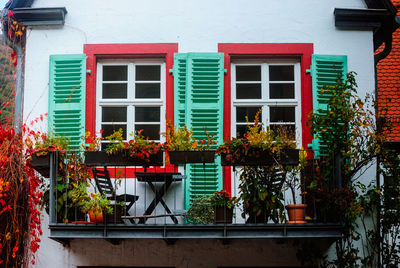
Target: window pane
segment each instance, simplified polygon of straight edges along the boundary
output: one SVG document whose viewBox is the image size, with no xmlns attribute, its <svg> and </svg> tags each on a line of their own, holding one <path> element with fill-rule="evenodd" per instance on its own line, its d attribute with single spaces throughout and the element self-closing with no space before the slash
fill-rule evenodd
<svg viewBox="0 0 400 268">
<path fill-rule="evenodd" d="M 103 81 L 127 81 L 127 67 L 126 65 L 124 66 L 103 66 Z"/>
<path fill-rule="evenodd" d="M 272 65 L 274 66 L 269 66 L 269 77 L 270 81 L 294 81 L 294 66 L 280 66 Z"/>
<path fill-rule="evenodd" d="M 236 66 L 236 81 L 261 81 L 261 66 Z"/>
<path fill-rule="evenodd" d="M 293 107 L 270 107 L 270 122 L 294 122 L 295 120 L 295 108 Z"/>
<path fill-rule="evenodd" d="M 159 81 L 160 79 L 160 65 L 142 65 L 144 66 L 137 65 L 136 68 L 136 80 L 139 81 Z"/>
<path fill-rule="evenodd" d="M 160 107 L 136 107 L 135 110 L 135 121 L 138 122 L 160 122 Z"/>
<path fill-rule="evenodd" d="M 243 137 L 246 132 L 247 134 L 248 129 L 247 125 L 237 125 L 236 128 L 236 138 L 241 138 Z"/>
<path fill-rule="evenodd" d="M 289 124 L 291 125 L 286 125 L 272 124 L 274 125 L 270 125 L 271 130 L 272 130 L 277 134 L 284 135 L 281 133 L 285 133 L 291 140 L 295 140 L 296 138 L 295 129 L 295 125 Z"/>
<path fill-rule="evenodd" d="M 239 99 L 260 99 L 261 97 L 261 84 L 236 84 L 236 98 Z"/>
<path fill-rule="evenodd" d="M 102 122 L 126 122 L 127 120 L 127 108 L 125 107 L 102 107 Z"/>
<path fill-rule="evenodd" d="M 160 125 L 149 125 L 139 124 L 135 124 L 135 130 L 138 131 L 143 130 L 142 134 L 144 137 L 148 137 L 151 140 L 160 140 Z"/>
<path fill-rule="evenodd" d="M 103 124 L 102 127 L 103 132 L 102 137 L 106 137 L 109 136 L 120 129 L 124 130 L 123 131 L 123 137 L 125 140 L 127 136 L 126 133 L 126 129 L 127 129 L 125 124 L 119 124 L 107 125 Z"/>
<path fill-rule="evenodd" d="M 273 99 L 293 99 L 294 97 L 294 84 L 292 83 L 287 83 L 283 84 L 270 84 L 270 98 Z"/>
<path fill-rule="evenodd" d="M 160 98 L 160 83 L 146 83 L 148 84 L 140 83 L 136 83 L 136 88 L 135 97 L 138 98 Z"/>
<path fill-rule="evenodd" d="M 255 116 L 257 112 L 262 108 L 260 107 L 237 107 L 236 110 L 236 122 L 246 122 L 246 115 L 248 118 L 248 122 L 254 122 Z M 260 113 L 259 120 L 261 120 L 261 115 Z"/>
<path fill-rule="evenodd" d="M 125 83 L 117 83 L 107 84 L 103 83 L 103 87 L 102 98 L 108 99 L 123 98 L 127 98 L 127 84 Z"/>
</svg>

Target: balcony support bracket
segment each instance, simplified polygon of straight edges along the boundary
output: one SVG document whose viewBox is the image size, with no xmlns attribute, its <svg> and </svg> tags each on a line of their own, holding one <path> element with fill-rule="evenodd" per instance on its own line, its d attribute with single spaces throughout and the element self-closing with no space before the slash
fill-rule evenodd
<svg viewBox="0 0 400 268">
<path fill-rule="evenodd" d="M 167 245 L 174 245 L 178 239 L 170 238 L 165 238 L 163 239 Z"/>
<path fill-rule="evenodd" d="M 223 245 L 227 245 L 231 243 L 231 239 L 225 238 L 221 238 L 220 240 Z"/>
<path fill-rule="evenodd" d="M 70 239 L 64 238 L 50 238 L 53 240 L 62 244 L 64 248 L 65 247 L 70 247 Z"/>
<path fill-rule="evenodd" d="M 121 240 L 119 239 L 105 238 L 105 240 L 113 245 L 119 245 L 121 244 Z"/>
</svg>

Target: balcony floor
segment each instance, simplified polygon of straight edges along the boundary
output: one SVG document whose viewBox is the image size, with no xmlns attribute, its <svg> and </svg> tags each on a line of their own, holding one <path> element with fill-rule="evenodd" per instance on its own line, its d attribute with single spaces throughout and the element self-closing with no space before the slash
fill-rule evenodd
<svg viewBox="0 0 400 268">
<path fill-rule="evenodd" d="M 207 225 L 185 224 L 156 225 L 144 224 L 129 225 L 123 224 L 98 224 L 72 223 L 65 224 L 60 223 L 50 225 L 50 238 L 63 243 L 68 243 L 70 239 L 83 238 L 100 238 L 107 239 L 116 243 L 120 240 L 125 239 L 141 239 L 146 238 L 172 240 L 185 239 L 256 239 L 260 238 L 281 239 L 295 239 L 308 238 L 336 240 L 342 237 L 342 228 L 340 224 L 315 223 L 299 224 L 227 224 Z"/>
</svg>

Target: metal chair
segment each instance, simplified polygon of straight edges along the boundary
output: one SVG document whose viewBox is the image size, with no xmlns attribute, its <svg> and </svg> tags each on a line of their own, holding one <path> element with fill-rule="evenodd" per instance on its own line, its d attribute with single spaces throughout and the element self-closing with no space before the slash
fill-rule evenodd
<svg viewBox="0 0 400 268">
<path fill-rule="evenodd" d="M 121 202 L 125 202 L 125 216 L 131 216 L 128 212 L 133 205 L 139 198 L 139 196 L 128 194 L 117 195 L 111 181 L 109 173 L 105 165 L 103 170 L 94 168 L 92 168 L 93 177 L 94 177 L 96 185 L 100 193 L 105 196 L 110 200 L 114 201 L 118 203 Z M 129 219 L 131 223 L 135 223 L 133 219 Z"/>
</svg>

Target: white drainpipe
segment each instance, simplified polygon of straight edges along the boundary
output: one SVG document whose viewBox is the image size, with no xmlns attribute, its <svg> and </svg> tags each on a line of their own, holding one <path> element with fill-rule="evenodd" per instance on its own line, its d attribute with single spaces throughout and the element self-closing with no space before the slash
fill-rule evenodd
<svg viewBox="0 0 400 268">
<path fill-rule="evenodd" d="M 22 120 L 23 109 L 23 105 L 24 91 L 23 93 L 24 85 L 24 78 L 25 56 L 24 49 L 18 44 L 9 39 L 7 32 L 3 27 L 3 36 L 7 38 L 5 38 L 7 45 L 16 51 L 17 56 L 16 77 L 15 101 L 14 114 L 14 128 L 16 133 L 19 133 L 21 131 L 23 119 Z"/>
</svg>

